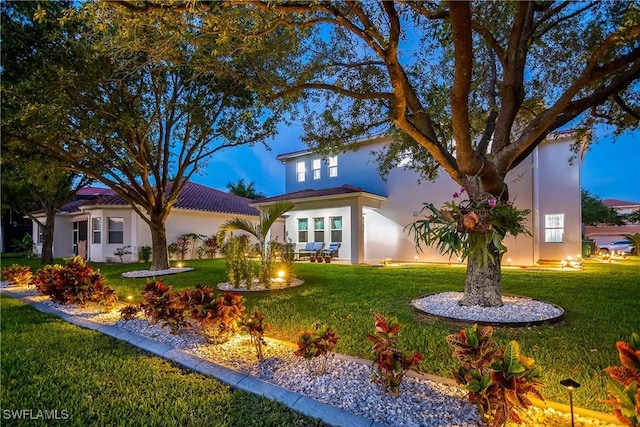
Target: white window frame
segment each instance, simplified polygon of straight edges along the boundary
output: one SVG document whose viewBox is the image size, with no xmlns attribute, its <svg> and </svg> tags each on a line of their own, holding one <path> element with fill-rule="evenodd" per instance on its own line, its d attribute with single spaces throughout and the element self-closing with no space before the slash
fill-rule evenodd
<svg viewBox="0 0 640 427">
<path fill-rule="evenodd" d="M 321 179 L 321 159 L 313 159 L 312 164 L 312 175 L 314 180 L 318 180 Z"/>
<path fill-rule="evenodd" d="M 342 234 L 343 229 L 342 222 L 342 216 L 333 216 L 329 218 L 331 237 L 331 242 L 342 242 Z M 335 218 L 340 220 L 340 228 L 334 228 L 334 222 Z M 339 238 L 334 238 L 334 234 L 339 236 Z"/>
<path fill-rule="evenodd" d="M 299 218 L 297 219 L 298 241 L 300 243 L 305 243 L 309 241 L 308 238 L 308 230 L 309 223 L 308 218 Z M 300 227 L 302 222 L 307 224 L 306 229 L 302 230 Z"/>
<path fill-rule="evenodd" d="M 315 217 L 313 218 L 314 230 L 314 242 L 324 242 L 325 222 L 325 218 L 323 217 Z M 321 221 L 322 227 L 323 228 L 317 228 L 316 224 L 319 224 Z M 319 240 L 318 237 L 322 237 Z"/>
<path fill-rule="evenodd" d="M 300 161 L 296 163 L 296 174 L 297 182 L 304 182 L 306 178 L 306 166 L 304 161 Z"/>
<path fill-rule="evenodd" d="M 545 232 L 545 243 L 564 243 L 565 229 L 565 216 L 562 212 L 557 214 L 545 214 L 544 218 Z"/>
<path fill-rule="evenodd" d="M 100 244 L 101 242 L 101 217 L 92 217 L 91 219 L 92 233 L 92 243 L 95 244 Z"/>
<path fill-rule="evenodd" d="M 37 244 L 41 244 L 43 243 L 44 227 L 40 224 L 38 222 L 37 227 Z"/>
<path fill-rule="evenodd" d="M 124 244 L 124 217 L 110 217 L 107 219 L 108 227 L 108 244 Z M 112 228 L 114 224 L 121 224 L 121 230 Z M 114 237 L 118 235 L 119 232 L 120 238 L 118 242 Z"/>
<path fill-rule="evenodd" d="M 328 171 L 328 175 L 330 178 L 334 178 L 338 176 L 338 156 L 332 156 L 327 158 Z"/>
</svg>

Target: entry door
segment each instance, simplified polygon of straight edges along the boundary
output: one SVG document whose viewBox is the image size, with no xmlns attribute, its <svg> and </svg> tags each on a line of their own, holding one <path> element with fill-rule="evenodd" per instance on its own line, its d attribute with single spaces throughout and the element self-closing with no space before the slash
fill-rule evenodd
<svg viewBox="0 0 640 427">
<path fill-rule="evenodd" d="M 74 254 L 83 256 L 83 258 L 87 256 L 86 252 L 88 235 L 88 220 L 82 221 L 73 221 L 73 242 L 72 249 Z M 79 251 L 79 242 L 85 242 L 81 245 L 84 253 L 80 254 Z"/>
</svg>

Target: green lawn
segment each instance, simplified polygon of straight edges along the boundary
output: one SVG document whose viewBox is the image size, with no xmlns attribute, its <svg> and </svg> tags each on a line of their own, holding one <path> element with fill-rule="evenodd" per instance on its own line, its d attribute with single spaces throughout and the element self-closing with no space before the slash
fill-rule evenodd
<svg viewBox="0 0 640 427">
<path fill-rule="evenodd" d="M 149 356 L 127 344 L 101 334 L 74 326 L 48 314 L 41 313 L 14 298 L 1 297 L 2 322 L 1 329 L 2 349 L 0 406 L 3 426 L 16 425 L 61 425 L 84 426 L 90 425 L 121 426 L 162 425 L 187 426 L 319 426 L 320 422 L 303 416 L 278 403 L 230 388 L 216 380 L 181 369 L 157 357 Z M 8 419 L 7 411 L 31 410 L 31 417 L 37 417 L 38 411 L 57 411 L 58 417 L 68 419 L 55 422 L 42 420 L 20 422 Z"/>
<path fill-rule="evenodd" d="M 450 349 L 445 342 L 446 335 L 457 330 L 460 326 L 419 315 L 409 306 L 411 300 L 422 295 L 444 291 L 462 291 L 465 269 L 459 266 L 425 265 L 380 268 L 331 264 L 296 263 L 295 268 L 297 276 L 306 280 L 305 286 L 277 292 L 246 295 L 248 310 L 258 308 L 265 314 L 265 321 L 274 326 L 267 335 L 294 342 L 299 333 L 316 321 L 332 323 L 340 335 L 339 352 L 369 358 L 369 343 L 364 336 L 372 331 L 374 312 L 396 316 L 404 326 L 401 332 L 401 344 L 408 350 L 420 351 L 425 356 L 419 370 L 448 377 L 453 363 Z M 608 264 L 588 259 L 584 271 L 539 271 L 523 269 L 506 269 L 503 278 L 505 293 L 529 296 L 562 306 L 567 314 L 561 323 L 527 328 L 498 328 L 495 336 L 501 343 L 515 338 L 520 344 L 524 354 L 533 357 L 544 368 L 546 384 L 543 394 L 549 399 L 566 403 L 567 394 L 559 384 L 560 379 L 571 377 L 583 386 L 573 395 L 576 405 L 607 412 L 610 408 L 600 402 L 606 398 L 606 375 L 603 368 L 618 363 L 615 341 L 627 338 L 634 331 L 640 332 L 640 258 L 631 257 L 617 264 Z M 225 280 L 224 259 L 187 261 L 196 271 L 160 278 L 166 283 L 180 289 L 201 284 L 213 285 Z M 133 268 L 144 268 L 148 265 L 96 265 L 108 277 L 108 284 L 116 289 L 122 301 L 130 294 L 137 298 L 147 279 L 121 279 L 120 274 Z"/>
</svg>

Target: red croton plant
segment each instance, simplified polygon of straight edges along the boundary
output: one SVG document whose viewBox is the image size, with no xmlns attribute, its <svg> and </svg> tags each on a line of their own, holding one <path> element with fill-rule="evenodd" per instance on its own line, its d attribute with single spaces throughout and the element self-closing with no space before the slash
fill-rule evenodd
<svg viewBox="0 0 640 427">
<path fill-rule="evenodd" d="M 620 361 L 622 366 L 611 366 L 605 369 L 611 378 L 608 383 L 609 389 L 609 399 L 607 403 L 617 407 L 614 410 L 614 414 L 622 424 L 630 426 L 640 426 L 640 420 L 640 335 L 633 333 L 629 342 L 620 341 L 616 343 L 619 354 Z"/>
</svg>

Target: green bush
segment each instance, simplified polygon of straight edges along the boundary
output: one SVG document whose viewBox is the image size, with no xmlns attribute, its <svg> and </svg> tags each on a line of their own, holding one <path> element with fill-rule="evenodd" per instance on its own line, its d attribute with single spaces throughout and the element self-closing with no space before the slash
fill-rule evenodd
<svg viewBox="0 0 640 427">
<path fill-rule="evenodd" d="M 146 263 L 147 261 L 148 263 L 150 259 L 152 254 L 152 248 L 149 246 L 143 246 L 139 248 L 139 253 L 138 255 L 139 259 Z"/>
<path fill-rule="evenodd" d="M 236 288 L 245 283 L 247 289 L 251 289 L 254 276 L 254 268 L 253 263 L 248 257 L 250 250 L 249 238 L 245 235 L 238 236 L 230 235 L 226 240 L 222 248 L 222 251 L 226 259 L 227 265 L 227 273 L 230 283 Z"/>
</svg>

